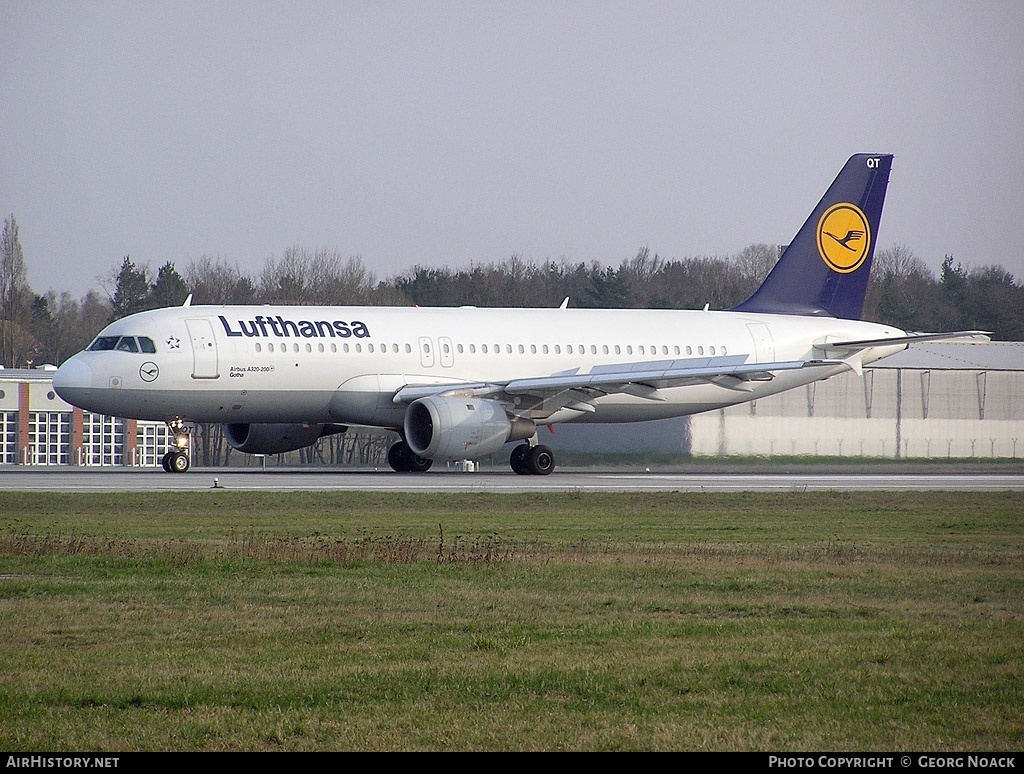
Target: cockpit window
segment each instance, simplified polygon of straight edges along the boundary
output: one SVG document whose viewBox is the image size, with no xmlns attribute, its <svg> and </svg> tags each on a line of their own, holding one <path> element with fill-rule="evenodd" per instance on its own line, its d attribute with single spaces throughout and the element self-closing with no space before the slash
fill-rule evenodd
<svg viewBox="0 0 1024 774">
<path fill-rule="evenodd" d="M 149 337 L 115 336 L 100 336 L 87 348 L 91 351 L 109 351 L 114 350 L 135 353 L 141 352 L 148 353 L 156 353 L 156 348 L 153 341 Z"/>
<path fill-rule="evenodd" d="M 119 339 L 117 336 L 103 336 L 97 338 L 89 348 L 90 351 L 107 351 L 115 349 Z"/>
</svg>

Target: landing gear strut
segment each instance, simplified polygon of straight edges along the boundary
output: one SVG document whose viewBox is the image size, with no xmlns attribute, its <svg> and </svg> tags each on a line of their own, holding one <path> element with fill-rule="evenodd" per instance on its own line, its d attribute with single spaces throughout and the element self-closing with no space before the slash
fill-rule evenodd
<svg viewBox="0 0 1024 774">
<path fill-rule="evenodd" d="M 528 442 L 515 447 L 510 458 L 510 466 L 515 473 L 521 475 L 548 475 L 555 469 L 555 460 L 553 452 L 549 447 L 542 445 L 531 446 Z"/>
<path fill-rule="evenodd" d="M 432 466 L 432 460 L 416 455 L 404 440 L 397 442 L 391 446 L 388 452 L 388 463 L 395 472 L 425 472 Z"/>
<path fill-rule="evenodd" d="M 184 473 L 190 469 L 190 441 L 191 429 L 178 419 L 166 422 L 169 428 L 174 435 L 173 447 L 162 456 L 162 466 L 165 471 L 171 473 Z"/>
</svg>

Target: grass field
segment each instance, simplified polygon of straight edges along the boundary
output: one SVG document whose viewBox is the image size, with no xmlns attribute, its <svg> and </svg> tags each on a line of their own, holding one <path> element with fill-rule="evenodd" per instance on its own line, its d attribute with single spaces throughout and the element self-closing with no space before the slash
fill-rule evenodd
<svg viewBox="0 0 1024 774">
<path fill-rule="evenodd" d="M 253 493 L 214 490 L 187 494 L 0 494 L 0 749 L 7 751 L 421 750 L 1019 751 L 1024 743 L 1024 497 L 1019 493 L 910 493 L 421 495 L 368 493 Z"/>
</svg>

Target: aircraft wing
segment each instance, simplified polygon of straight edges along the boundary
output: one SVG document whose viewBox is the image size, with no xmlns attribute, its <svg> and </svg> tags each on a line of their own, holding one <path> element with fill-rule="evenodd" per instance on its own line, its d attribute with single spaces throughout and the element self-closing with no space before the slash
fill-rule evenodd
<svg viewBox="0 0 1024 774">
<path fill-rule="evenodd" d="M 453 396 L 496 397 L 524 395 L 544 399 L 565 395 L 568 402 L 582 402 L 601 395 L 623 393 L 656 400 L 665 400 L 658 391 L 664 388 L 711 382 L 742 391 L 748 382 L 771 380 L 775 371 L 817 367 L 833 367 L 845 364 L 839 360 L 804 360 L 761 363 L 747 363 L 747 355 L 739 355 L 601 365 L 584 372 L 577 369 L 547 376 L 526 377 L 499 382 L 472 382 L 432 385 L 408 385 L 399 390 L 394 397 L 395 403 L 407 403 L 433 395 Z"/>
</svg>

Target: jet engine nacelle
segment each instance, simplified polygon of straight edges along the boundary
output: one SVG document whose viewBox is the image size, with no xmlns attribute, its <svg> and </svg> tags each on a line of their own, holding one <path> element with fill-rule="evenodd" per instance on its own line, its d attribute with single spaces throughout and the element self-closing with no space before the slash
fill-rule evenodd
<svg viewBox="0 0 1024 774">
<path fill-rule="evenodd" d="M 292 424 L 264 423 L 262 424 L 224 424 L 223 428 L 226 439 L 230 446 L 242 452 L 253 454 L 274 454 L 292 451 L 312 445 L 321 437 L 344 431 L 345 426 L 321 424 Z"/>
<path fill-rule="evenodd" d="M 501 404 L 493 400 L 432 396 L 414 401 L 407 410 L 404 421 L 405 439 L 412 451 L 420 457 L 436 460 L 455 460 L 476 458 L 497 451 L 507 442 L 529 438 L 537 431 L 533 421 L 524 418 L 510 417 Z"/>
</svg>

